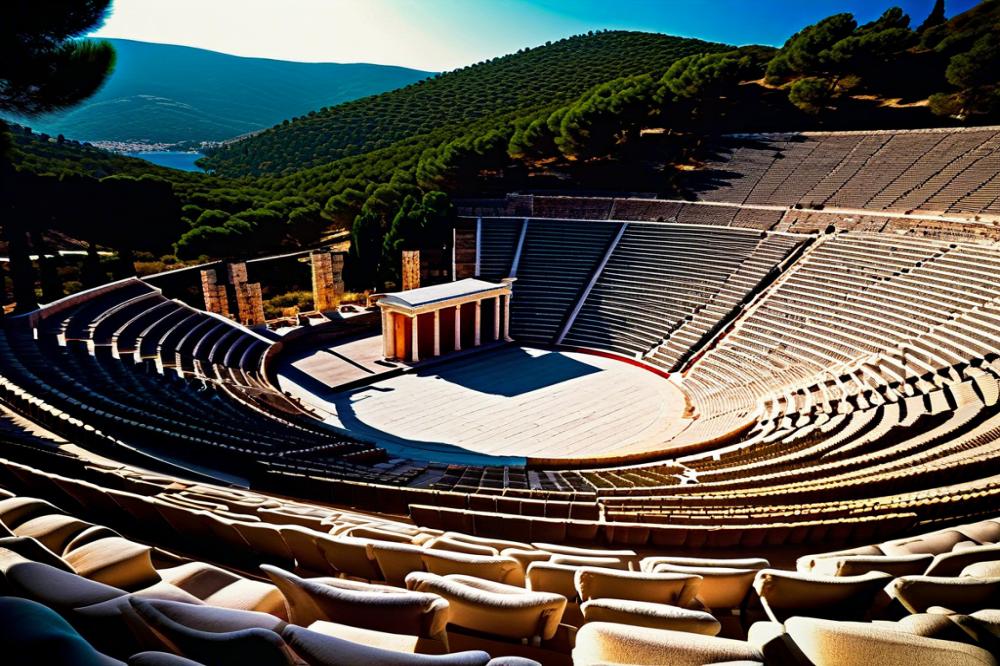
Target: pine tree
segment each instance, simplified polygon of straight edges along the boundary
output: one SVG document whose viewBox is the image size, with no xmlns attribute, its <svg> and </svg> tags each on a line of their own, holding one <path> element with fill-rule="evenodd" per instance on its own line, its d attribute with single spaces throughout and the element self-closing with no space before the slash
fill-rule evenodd
<svg viewBox="0 0 1000 666">
<path fill-rule="evenodd" d="M 11 0 L 4 5 L 4 19 L 0 24 L 0 112 L 30 117 L 44 113 L 69 108 L 86 99 L 99 89 L 113 68 L 115 57 L 113 48 L 105 41 L 83 41 L 79 39 L 100 25 L 106 16 L 111 0 L 61 0 L 57 2 L 41 3 L 28 0 Z M 25 220 L 10 209 L 13 172 L 9 152 L 11 141 L 6 137 L 0 140 L 0 208 L 4 213 L 4 232 L 10 248 L 14 297 L 19 311 L 30 310 L 37 305 L 34 289 L 34 270 L 29 257 Z M 7 135 L 7 126 L 0 120 L 0 134 Z"/>
</svg>

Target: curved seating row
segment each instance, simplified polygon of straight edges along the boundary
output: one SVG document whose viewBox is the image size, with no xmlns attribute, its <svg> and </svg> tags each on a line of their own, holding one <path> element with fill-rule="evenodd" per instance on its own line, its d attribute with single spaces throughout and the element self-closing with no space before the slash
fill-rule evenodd
<svg viewBox="0 0 1000 666">
<path fill-rule="evenodd" d="M 989 168 L 1000 143 L 997 127 L 954 130 L 879 132 L 842 132 L 769 135 L 722 139 L 712 150 L 716 157 L 707 161 L 701 174 L 696 173 L 690 186 L 705 200 L 737 203 L 790 205 L 801 204 L 866 210 L 919 211 L 973 214 L 1000 212 L 996 187 L 997 170 Z M 726 172 L 726 187 L 712 187 L 711 183 L 719 172 Z"/>
<path fill-rule="evenodd" d="M 386 460 L 382 451 L 337 436 L 308 417 L 268 409 L 234 397 L 231 389 L 263 392 L 259 363 L 267 342 L 235 324 L 165 299 L 142 281 L 130 280 L 106 287 L 89 299 L 79 298 L 63 307 L 44 309 L 33 317 L 8 319 L 0 336 L 3 392 L 10 404 L 49 427 L 81 440 L 134 448 L 196 465 L 255 475 L 256 460 L 279 457 L 292 462 L 300 460 L 341 460 L 344 475 L 377 480 L 384 477 L 369 464 Z"/>
<path fill-rule="evenodd" d="M 75 498 L 71 515 L 45 500 L 0 492 L 0 521 L 12 536 L 0 538 L 0 580 L 6 593 L 39 601 L 62 615 L 96 649 L 124 659 L 152 650 L 167 650 L 206 663 L 231 663 L 221 656 L 224 643 L 233 659 L 254 649 L 263 663 L 285 663 L 290 653 L 310 664 L 343 663 L 348 656 L 378 663 L 409 663 L 407 655 L 425 654 L 424 663 L 487 663 L 487 652 L 517 654 L 553 663 L 598 663 L 593 651 L 619 656 L 603 663 L 699 663 L 708 650 L 737 650 L 758 663 L 781 663 L 794 641 L 795 629 L 806 619 L 867 651 L 897 631 L 926 655 L 982 657 L 995 647 L 990 608 L 1000 588 L 993 560 L 982 558 L 938 575 L 883 573 L 877 568 L 861 573 L 799 573 L 770 568 L 764 559 L 713 559 L 641 554 L 632 549 L 593 549 L 481 537 L 411 526 L 391 519 L 273 498 L 255 493 L 162 477 L 127 468 L 89 468 L 89 474 L 118 480 L 118 491 L 4 460 L 0 486 L 46 491 L 53 498 Z M 1000 535 L 995 519 L 883 544 L 883 552 L 962 551 L 966 541 L 980 549 Z M 238 551 L 248 572 L 260 565 L 270 583 L 203 562 L 184 560 L 193 544 L 230 568 Z M 635 659 L 636 642 L 613 638 L 618 627 L 648 641 L 646 661 Z M 130 537 L 141 528 L 156 539 L 152 548 Z M 324 542 L 363 547 L 353 552 L 318 548 Z M 177 530 L 175 542 L 161 526 L 168 516 Z M 853 635 L 867 627 L 879 627 L 882 637 Z M 161 523 L 154 524 L 140 504 L 160 513 Z M 107 527 L 75 515 L 108 517 Z M 226 530 L 243 538 L 241 549 L 230 543 Z M 181 547 L 182 557 L 162 549 L 161 543 Z M 313 550 L 291 548 L 299 535 Z M 358 568 L 370 553 L 375 567 Z M 261 529 L 233 532 L 233 527 L 256 525 Z M 837 553 L 799 561 L 824 561 Z M 443 653 L 440 662 L 426 656 Z"/>
<path fill-rule="evenodd" d="M 256 389 L 245 367 L 265 343 L 245 330 L 171 302 L 137 279 L 114 284 L 5 325 L 0 341 L 3 395 L 9 404 L 71 440 L 138 462 L 136 448 L 186 464 L 233 472 L 262 488 L 294 488 L 300 496 L 361 504 L 403 512 L 410 505 L 439 505 L 454 525 L 465 511 L 476 515 L 475 532 L 497 537 L 515 528 L 497 524 L 504 519 L 544 541 L 578 540 L 596 534 L 609 543 L 676 543 L 679 529 L 692 532 L 685 545 L 765 542 L 790 533 L 795 543 L 829 537 L 842 543 L 856 537 L 854 527 L 880 523 L 900 529 L 950 513 L 959 520 L 996 495 L 999 383 L 994 330 L 1000 319 L 1000 296 L 990 274 L 1000 263 L 995 245 L 840 233 L 817 240 L 717 340 L 689 363 L 681 383 L 698 418 L 670 444 L 698 443 L 746 427 L 746 434 L 713 449 L 664 462 L 593 469 L 551 469 L 416 465 L 333 433 L 311 418 L 244 399 Z M 704 233 L 682 225 L 629 225 L 616 249 L 634 253 L 625 263 L 640 266 L 642 244 L 668 245 L 687 257 Z M 764 270 L 798 242 L 794 237 L 732 230 L 718 247 Z M 579 273 L 592 272 L 602 245 L 619 226 L 584 222 L 579 242 L 592 248 Z M 529 219 L 523 251 L 539 240 L 547 247 L 573 223 Z M 735 259 L 719 275 L 738 276 Z M 523 266 L 542 267 L 544 252 Z M 224 379 L 238 369 L 244 380 Z M 590 297 L 601 298 L 599 279 Z"/>
</svg>

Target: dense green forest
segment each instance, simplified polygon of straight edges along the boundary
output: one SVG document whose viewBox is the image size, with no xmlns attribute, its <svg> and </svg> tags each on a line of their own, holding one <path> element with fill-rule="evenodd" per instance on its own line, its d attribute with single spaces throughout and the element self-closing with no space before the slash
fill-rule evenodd
<svg viewBox="0 0 1000 666">
<path fill-rule="evenodd" d="M 98 93 L 71 110 L 39 116 L 28 123 L 38 131 L 90 140 L 147 143 L 167 143 L 219 141 L 261 130 L 296 115 L 323 113 L 321 108 L 387 91 L 421 80 L 433 73 L 399 67 L 358 63 L 303 63 L 240 57 L 187 47 L 114 39 L 108 40 L 117 54 L 115 69 Z"/>
<path fill-rule="evenodd" d="M 204 164 L 223 175 L 283 173 L 327 163 L 337 159 L 384 148 L 400 140 L 448 127 L 460 127 L 498 113 L 507 114 L 569 99 L 602 82 L 622 76 L 662 72 L 677 58 L 694 53 L 723 50 L 722 45 L 652 33 L 606 31 L 573 37 L 486 61 L 433 77 L 398 90 L 344 104 L 275 126 L 247 141 L 236 142 L 213 151 Z"/>
<path fill-rule="evenodd" d="M 470 67 L 397 91 L 354 102 L 289 123 L 232 146 L 213 157 L 214 175 L 173 172 L 119 157 L 88 155 L 86 162 L 61 157 L 80 148 L 41 137 L 21 137 L 20 169 L 56 178 L 153 175 L 170 183 L 180 221 L 172 247 L 131 248 L 155 254 L 172 251 L 179 258 L 246 256 L 317 243 L 326 228 L 351 229 L 353 241 L 348 280 L 353 289 L 380 287 L 395 277 L 400 248 L 447 244 L 440 231 L 454 213 L 447 198 L 544 186 L 672 192 L 678 164 L 689 163 L 708 134 L 735 131 L 896 127 L 991 122 L 997 118 L 997 36 L 1000 32 L 1000 0 L 986 0 L 971 11 L 943 22 L 931 18 L 914 20 L 893 8 L 876 21 L 860 25 L 848 14 L 836 15 L 798 32 L 782 48 L 725 46 L 638 33 L 606 32 L 580 36 Z"/>
<path fill-rule="evenodd" d="M 1000 0 L 985 0 L 975 7 L 947 21 L 943 20 L 943 2 L 939 1 L 931 15 L 917 27 L 911 26 L 911 18 L 897 8 L 889 8 L 879 19 L 859 26 L 851 14 L 836 14 L 803 29 L 791 37 L 767 67 L 766 82 L 788 90 L 789 99 L 797 108 L 816 114 L 837 110 L 839 101 L 850 95 L 869 94 L 906 101 L 928 100 L 932 113 L 966 120 L 987 119 L 1000 112 L 997 65 L 1000 60 Z"/>
</svg>

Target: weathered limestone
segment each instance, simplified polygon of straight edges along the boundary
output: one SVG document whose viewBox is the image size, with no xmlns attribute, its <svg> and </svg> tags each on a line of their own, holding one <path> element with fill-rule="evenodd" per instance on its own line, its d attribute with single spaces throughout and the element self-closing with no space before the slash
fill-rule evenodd
<svg viewBox="0 0 1000 666">
<path fill-rule="evenodd" d="M 215 269 L 205 269 L 201 271 L 201 282 L 206 311 L 225 316 L 229 316 L 229 307 L 227 294 L 225 284 L 219 284 L 217 278 L 217 273 Z"/>
<path fill-rule="evenodd" d="M 240 322 L 249 326 L 254 326 L 264 324 L 265 320 L 262 302 L 262 292 L 260 283 L 250 283 L 242 282 L 235 285 L 238 315 Z"/>
<path fill-rule="evenodd" d="M 320 251 L 311 252 L 311 265 L 314 307 L 317 311 L 324 312 L 336 309 L 344 292 L 343 271 L 344 259 L 343 255 Z"/>
<path fill-rule="evenodd" d="M 235 318 L 230 309 L 229 295 L 226 282 L 220 283 L 218 279 L 218 269 L 206 269 L 201 271 L 202 290 L 205 303 L 205 310 L 229 318 L 234 318 L 246 325 L 259 325 L 265 322 L 263 311 L 261 284 L 257 283 L 248 283 L 248 274 L 245 262 L 239 262 L 226 265 L 226 273 L 228 284 L 232 284 L 236 302 Z"/>
<path fill-rule="evenodd" d="M 401 273 L 402 279 L 402 290 L 405 291 L 416 289 L 420 287 L 420 250 L 402 251 L 402 269 Z"/>
<path fill-rule="evenodd" d="M 257 283 L 249 283 L 246 262 L 230 263 L 228 269 L 229 279 L 234 288 L 237 308 L 236 317 L 243 324 L 253 326 L 265 323 L 263 311 L 261 285 Z"/>
</svg>

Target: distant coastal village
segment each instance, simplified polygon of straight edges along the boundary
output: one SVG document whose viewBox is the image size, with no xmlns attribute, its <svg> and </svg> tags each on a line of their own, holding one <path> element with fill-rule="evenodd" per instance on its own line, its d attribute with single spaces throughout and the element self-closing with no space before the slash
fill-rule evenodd
<svg viewBox="0 0 1000 666">
<path fill-rule="evenodd" d="M 232 138 L 219 141 L 192 141 L 170 142 L 140 141 L 126 141 L 104 140 L 87 142 L 87 144 L 108 151 L 125 154 L 164 152 L 182 153 L 186 152 L 204 154 L 208 151 L 252 136 L 260 132 L 250 132 Z"/>
<path fill-rule="evenodd" d="M 61 134 L 52 135 L 46 132 L 37 132 L 28 126 L 11 123 L 10 128 L 19 142 L 32 142 L 35 146 L 49 145 L 58 151 L 69 149 L 103 151 L 129 157 L 136 157 L 153 163 L 159 166 L 186 171 L 205 171 L 197 162 L 211 149 L 220 146 L 219 142 L 205 141 L 162 142 L 146 141 L 116 141 L 112 140 L 94 141 L 81 141 L 67 138 Z"/>
<path fill-rule="evenodd" d="M 207 148 L 219 145 L 215 142 L 192 142 L 172 143 L 150 142 L 120 141 L 91 141 L 90 145 L 107 151 L 126 154 L 150 152 L 202 152 Z"/>
<path fill-rule="evenodd" d="M 14 132 L 35 138 L 44 142 L 77 146 L 90 146 L 111 152 L 122 154 L 127 154 L 157 152 L 202 153 L 209 149 L 222 145 L 226 142 L 206 141 L 160 142 L 144 141 L 116 141 L 112 140 L 84 141 L 66 138 L 61 135 L 53 136 L 45 132 L 34 131 L 31 127 L 10 122 L 10 127 Z"/>
</svg>

